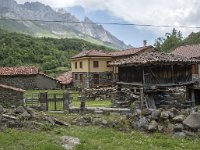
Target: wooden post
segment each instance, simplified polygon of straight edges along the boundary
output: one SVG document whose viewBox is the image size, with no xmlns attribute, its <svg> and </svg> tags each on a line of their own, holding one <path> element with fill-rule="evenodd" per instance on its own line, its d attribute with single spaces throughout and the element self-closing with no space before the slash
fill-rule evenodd
<svg viewBox="0 0 200 150">
<path fill-rule="evenodd" d="M 56 111 L 57 110 L 56 101 L 56 94 L 54 94 L 54 110 Z"/>
<path fill-rule="evenodd" d="M 191 91 L 191 95 L 192 107 L 196 106 L 195 105 L 195 94 L 193 88 Z"/>
</svg>

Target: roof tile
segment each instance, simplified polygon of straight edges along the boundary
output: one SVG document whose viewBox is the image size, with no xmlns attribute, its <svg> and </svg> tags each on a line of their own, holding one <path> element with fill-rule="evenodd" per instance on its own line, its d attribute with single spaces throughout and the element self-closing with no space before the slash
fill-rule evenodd
<svg viewBox="0 0 200 150">
<path fill-rule="evenodd" d="M 0 67 L 0 75 L 30 75 L 37 74 L 39 73 L 39 69 L 36 67 Z"/>
</svg>

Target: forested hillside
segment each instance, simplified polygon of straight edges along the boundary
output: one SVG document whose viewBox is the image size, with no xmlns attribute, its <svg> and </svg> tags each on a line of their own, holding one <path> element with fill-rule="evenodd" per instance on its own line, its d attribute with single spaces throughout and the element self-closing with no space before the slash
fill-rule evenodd
<svg viewBox="0 0 200 150">
<path fill-rule="evenodd" d="M 16 33 L 11 33 L 0 29 L 0 66 L 12 66 L 31 65 L 35 65 L 39 67 L 43 70 L 49 72 L 47 71 L 52 70 L 58 68 L 65 67 L 65 69 L 69 69 L 70 67 L 70 57 L 76 53 L 77 53 L 82 50 L 95 49 L 99 49 L 107 51 L 108 50 L 112 50 L 108 48 L 100 45 L 96 45 L 83 40 L 77 39 L 64 39 L 42 38 L 35 38 L 27 35 Z"/>
<path fill-rule="evenodd" d="M 164 37 L 160 37 L 156 39 L 154 46 L 159 50 L 166 52 L 170 52 L 174 50 L 178 47 L 184 45 L 200 44 L 200 32 L 194 33 L 193 32 L 187 37 L 183 38 L 182 34 L 181 32 L 176 30 L 177 29 L 173 29 L 172 32 L 173 33 L 166 33 Z"/>
</svg>

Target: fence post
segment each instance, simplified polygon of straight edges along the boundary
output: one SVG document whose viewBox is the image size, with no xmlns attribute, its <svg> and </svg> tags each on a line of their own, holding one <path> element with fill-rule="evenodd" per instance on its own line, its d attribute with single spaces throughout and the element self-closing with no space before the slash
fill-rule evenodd
<svg viewBox="0 0 200 150">
<path fill-rule="evenodd" d="M 71 99 L 71 93 L 67 92 L 65 93 L 64 94 L 64 104 L 63 102 L 64 105 L 63 106 L 64 110 L 69 111 L 70 107 Z"/>
<path fill-rule="evenodd" d="M 48 105 L 47 92 L 43 92 L 45 93 L 39 93 L 40 109 L 42 110 L 45 111 L 49 110 L 48 109 Z"/>
<path fill-rule="evenodd" d="M 57 109 L 56 96 L 56 94 L 54 94 L 54 108 L 55 112 Z"/>
<path fill-rule="evenodd" d="M 85 102 L 86 104 L 85 98 L 81 96 L 78 96 L 78 98 L 80 101 L 80 110 L 83 111 L 84 111 L 86 107 Z"/>
</svg>

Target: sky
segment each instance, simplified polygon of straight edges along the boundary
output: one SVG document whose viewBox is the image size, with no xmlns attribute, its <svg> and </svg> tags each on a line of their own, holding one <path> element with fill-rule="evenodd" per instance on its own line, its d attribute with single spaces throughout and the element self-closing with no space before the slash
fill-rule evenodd
<svg viewBox="0 0 200 150">
<path fill-rule="evenodd" d="M 78 18 L 82 20 L 86 15 L 95 22 L 117 22 L 121 23 L 144 24 L 142 25 L 149 24 L 159 26 L 200 26 L 200 0 L 126 0 L 128 1 L 122 0 L 15 0 L 19 3 L 40 1 L 40 2 L 50 6 L 55 9 L 64 8 Z M 131 44 L 132 46 L 137 47 L 142 46 L 143 40 L 147 40 L 148 44 L 153 45 L 157 37 L 163 37 L 167 32 L 171 32 L 173 28 L 155 27 L 124 26 L 110 25 L 103 25 L 105 29 L 106 29 L 114 35 L 119 39 L 123 41 L 127 44 Z M 200 28 L 175 28 L 182 32 L 183 36 L 186 36 L 192 32 L 199 32 Z"/>
</svg>

